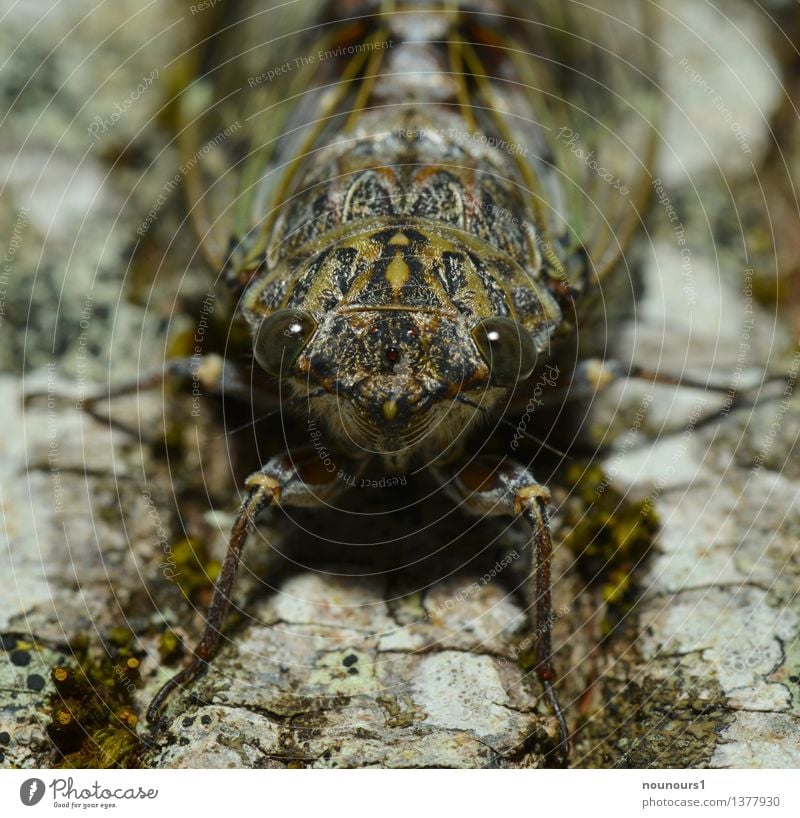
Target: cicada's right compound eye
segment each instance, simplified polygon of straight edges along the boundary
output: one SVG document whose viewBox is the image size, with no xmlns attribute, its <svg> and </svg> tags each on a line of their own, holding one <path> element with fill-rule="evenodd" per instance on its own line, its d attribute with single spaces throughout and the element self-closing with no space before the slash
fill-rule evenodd
<svg viewBox="0 0 800 818">
<path fill-rule="evenodd" d="M 263 319 L 255 335 L 254 342 L 254 356 L 259 365 L 269 374 L 278 377 L 286 377 L 295 361 L 314 335 L 317 326 L 312 316 L 305 311 L 293 309 L 281 309 Z"/>
</svg>

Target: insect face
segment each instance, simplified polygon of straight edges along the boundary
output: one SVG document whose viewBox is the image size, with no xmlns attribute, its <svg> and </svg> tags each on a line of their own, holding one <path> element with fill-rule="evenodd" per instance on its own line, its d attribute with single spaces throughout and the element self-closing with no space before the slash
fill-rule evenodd
<svg viewBox="0 0 800 818">
<path fill-rule="evenodd" d="M 499 288 L 490 269 L 478 269 L 468 255 L 445 240 L 402 224 L 358 234 L 313 255 L 296 275 L 286 295 L 284 307 L 263 317 L 255 333 L 254 355 L 265 371 L 288 382 L 296 396 L 314 395 L 314 409 L 322 415 L 342 446 L 395 459 L 400 455 L 409 456 L 422 447 L 428 456 L 438 455 L 474 422 L 476 409 L 456 401 L 457 396 L 469 392 L 486 410 L 502 399 L 505 389 L 530 376 L 537 359 L 537 348 L 529 330 L 508 315 L 510 307 L 496 295 Z"/>
<path fill-rule="evenodd" d="M 324 321 L 307 353 L 298 360 L 297 368 L 305 379 L 303 389 L 310 391 L 322 386 L 330 398 L 326 403 L 326 415 L 332 428 L 349 444 L 376 453 L 408 453 L 420 446 L 446 445 L 453 436 L 455 421 L 463 426 L 474 412 L 451 401 L 461 390 L 486 381 L 486 367 L 478 355 L 465 322 L 460 318 L 422 311 L 390 310 L 386 311 L 359 310 L 334 313 Z"/>
</svg>

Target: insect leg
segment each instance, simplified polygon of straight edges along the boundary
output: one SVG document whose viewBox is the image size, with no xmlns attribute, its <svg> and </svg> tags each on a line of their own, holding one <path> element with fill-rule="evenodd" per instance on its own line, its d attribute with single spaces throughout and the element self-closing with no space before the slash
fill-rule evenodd
<svg viewBox="0 0 800 818">
<path fill-rule="evenodd" d="M 219 650 L 224 620 L 231 604 L 230 596 L 247 537 L 253 529 L 257 515 L 271 505 L 318 505 L 331 499 L 346 487 L 346 482 L 336 479 L 336 470 L 330 472 L 320 460 L 316 451 L 304 448 L 297 453 L 285 453 L 273 458 L 257 472 L 248 477 L 245 483 L 248 493 L 234 522 L 225 559 L 215 586 L 202 635 L 187 666 L 165 683 L 152 699 L 147 711 L 147 722 L 154 724 L 166 700 L 175 689 L 191 682 L 206 669 Z M 352 473 L 359 473 L 359 468 L 355 465 Z"/>
<path fill-rule="evenodd" d="M 535 482 L 520 489 L 515 495 L 515 505 L 532 528 L 535 551 L 534 575 L 535 579 L 534 598 L 535 613 L 534 618 L 535 626 L 536 672 L 559 726 L 560 740 L 557 750 L 560 766 L 566 766 L 569 750 L 569 731 L 553 683 L 555 675 L 552 663 L 552 638 L 551 631 L 553 622 L 551 565 L 552 555 L 552 542 L 547 507 L 549 491 Z"/>
<path fill-rule="evenodd" d="M 726 412 L 733 406 L 747 405 L 755 402 L 754 392 L 757 397 L 761 389 L 768 384 L 776 383 L 787 384 L 787 373 L 771 372 L 763 372 L 763 378 L 744 386 L 739 384 L 721 383 L 718 377 L 716 383 L 701 378 L 653 370 L 637 365 L 632 365 L 622 376 L 651 382 L 655 384 L 660 384 L 704 390 L 728 395 L 732 404 L 727 405 Z"/>
<path fill-rule="evenodd" d="M 726 394 L 730 396 L 735 404 L 746 401 L 748 394 L 769 383 L 785 383 L 786 375 L 782 373 L 764 373 L 763 379 L 745 386 L 722 383 L 718 376 L 715 383 L 710 379 L 655 370 L 639 365 L 626 365 L 617 360 L 585 359 L 575 368 L 570 391 L 574 391 L 573 386 L 585 392 L 603 390 L 619 379 L 636 379 L 664 385 L 697 389 Z"/>
<path fill-rule="evenodd" d="M 246 400 L 253 400 L 258 396 L 242 370 L 236 365 L 216 354 L 205 354 L 188 357 L 176 358 L 166 361 L 163 366 L 149 371 L 135 378 L 114 384 L 104 393 L 83 399 L 83 408 L 89 412 L 93 412 L 96 404 L 102 401 L 155 388 L 171 380 L 190 380 L 197 383 L 209 393 Z"/>
<path fill-rule="evenodd" d="M 177 358 L 168 361 L 161 367 L 146 372 L 140 376 L 113 384 L 104 393 L 78 397 L 65 391 L 56 393 L 56 398 L 75 405 L 84 412 L 97 420 L 135 436 L 139 431 L 128 427 L 98 409 L 98 404 L 108 400 L 157 388 L 165 383 L 173 380 L 190 381 L 207 393 L 253 403 L 260 408 L 274 409 L 278 404 L 276 397 L 266 390 L 258 390 L 247 376 L 248 370 L 242 370 L 236 365 L 215 354 Z M 51 397 L 49 393 L 38 390 L 25 393 L 24 403 L 26 407 L 38 398 Z"/>
<path fill-rule="evenodd" d="M 263 477 L 250 486 L 250 491 L 241 508 L 233 527 L 226 556 L 218 579 L 216 583 L 203 634 L 188 665 L 163 685 L 151 701 L 147 711 L 147 721 L 152 724 L 157 720 L 158 715 L 166 700 L 175 689 L 191 682 L 202 672 L 217 653 L 221 636 L 221 628 L 230 603 L 230 595 L 244 546 L 258 513 L 276 500 L 280 493 L 280 485 L 275 481 L 258 473 L 249 479 Z"/>
<path fill-rule="evenodd" d="M 565 766 L 569 750 L 569 731 L 553 685 L 555 675 L 552 662 L 552 647 L 551 632 L 553 621 L 551 585 L 552 542 L 547 507 L 550 497 L 548 489 L 537 482 L 531 472 L 523 466 L 508 460 L 499 461 L 486 458 L 476 458 L 447 482 L 437 469 L 438 477 L 447 490 L 468 512 L 482 516 L 495 515 L 522 517 L 532 529 L 532 582 L 529 590 L 532 597 L 529 601 L 532 614 L 537 676 L 557 720 L 559 729 L 559 742 L 556 752 L 559 763 Z"/>
<path fill-rule="evenodd" d="M 729 399 L 725 411 L 755 402 L 754 394 L 768 384 L 778 383 L 785 384 L 788 377 L 784 374 L 765 374 L 761 381 L 747 385 L 733 385 L 680 374 L 651 370 L 638 365 L 628 365 L 613 359 L 588 358 L 581 361 L 567 376 L 561 377 L 542 394 L 539 405 L 555 405 L 567 397 L 571 400 L 593 397 L 620 380 L 633 379 L 664 385 L 696 389 L 728 395 Z M 525 384 L 513 397 L 509 405 L 512 411 L 524 406 L 530 392 L 530 384 Z"/>
</svg>

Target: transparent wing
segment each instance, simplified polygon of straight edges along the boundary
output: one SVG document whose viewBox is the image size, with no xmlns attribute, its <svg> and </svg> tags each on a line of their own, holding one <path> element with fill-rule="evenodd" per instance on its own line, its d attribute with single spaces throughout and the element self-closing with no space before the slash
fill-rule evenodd
<svg viewBox="0 0 800 818">
<path fill-rule="evenodd" d="M 657 141 L 657 93 L 652 74 L 658 57 L 647 3 L 595 0 L 587 3 L 564 0 L 538 0 L 534 2 L 505 2 L 503 14 L 477 17 L 505 34 L 504 38 L 482 49 L 468 46 L 477 67 L 481 55 L 503 47 L 521 82 L 494 76 L 481 89 L 499 127 L 525 148 L 517 158 L 532 191 L 538 220 L 563 264 L 560 274 L 569 274 L 569 260 L 580 246 L 591 260 L 591 282 L 570 281 L 573 287 L 586 288 L 603 279 L 618 261 L 634 229 L 639 226 L 649 193 L 649 172 Z M 491 66 L 491 55 L 483 61 Z"/>
</svg>

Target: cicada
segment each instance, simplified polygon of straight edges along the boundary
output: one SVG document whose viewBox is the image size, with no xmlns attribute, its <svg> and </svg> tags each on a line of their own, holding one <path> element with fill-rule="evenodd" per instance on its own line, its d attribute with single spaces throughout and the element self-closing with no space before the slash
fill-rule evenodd
<svg viewBox="0 0 800 818">
<path fill-rule="evenodd" d="M 539 681 L 561 728 L 559 755 L 566 757 L 569 733 L 555 691 L 556 676 L 551 649 L 551 540 L 548 490 L 508 444 L 504 455 L 476 454 L 475 441 L 497 432 L 500 420 L 517 417 L 544 376 L 548 393 L 563 395 L 600 378 L 596 359 L 608 357 L 615 328 L 636 295 L 625 249 L 642 216 L 654 143 L 646 101 L 651 79 L 645 67 L 646 21 L 636 3 L 506 2 L 342 1 L 319 4 L 304 0 L 227 23 L 209 38 L 215 47 L 233 43 L 233 55 L 205 61 L 206 110 L 191 122 L 234 109 L 240 126 L 230 146 L 240 190 L 224 209 L 232 225 L 221 232 L 221 215 L 193 206 L 207 254 L 232 289 L 252 337 L 256 373 L 238 380 L 278 396 L 285 413 L 307 413 L 339 468 L 324 469 L 315 440 L 273 457 L 249 477 L 201 638 L 188 665 L 162 687 L 147 710 L 152 723 L 171 691 L 192 681 L 215 657 L 243 547 L 258 515 L 267 508 L 332 504 L 350 486 L 336 474 L 401 474 L 422 463 L 466 514 L 514 517 L 529 529 L 531 564 L 529 598 Z"/>
</svg>

